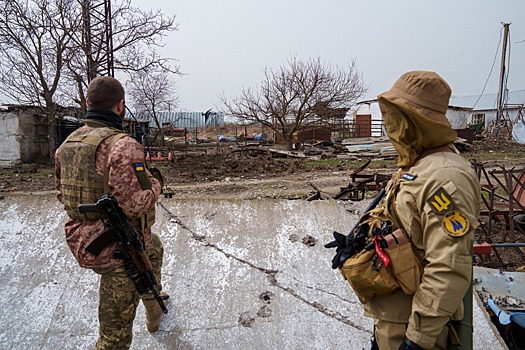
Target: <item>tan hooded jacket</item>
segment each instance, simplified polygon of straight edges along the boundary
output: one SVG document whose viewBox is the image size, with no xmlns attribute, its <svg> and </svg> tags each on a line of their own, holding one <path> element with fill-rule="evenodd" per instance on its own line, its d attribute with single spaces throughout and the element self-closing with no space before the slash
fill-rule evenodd
<svg viewBox="0 0 525 350">
<path fill-rule="evenodd" d="M 438 336 L 451 318 L 459 319 L 463 317 L 462 299 L 471 282 L 472 259 L 470 254 L 480 206 L 480 186 L 478 178 L 468 162 L 462 158 L 451 144 L 457 137 L 445 116 L 451 91 L 447 83 L 434 72 L 415 71 L 404 74 L 389 91 L 378 96 L 388 135 L 397 151 L 400 173 L 394 207 L 400 226 L 405 229 L 411 240 L 413 249 L 424 268 L 420 284 L 415 295 L 405 295 L 400 291 L 390 295 L 373 298 L 365 307 L 366 314 L 382 320 L 397 323 L 408 323 L 406 337 L 425 349 L 432 349 Z"/>
</svg>

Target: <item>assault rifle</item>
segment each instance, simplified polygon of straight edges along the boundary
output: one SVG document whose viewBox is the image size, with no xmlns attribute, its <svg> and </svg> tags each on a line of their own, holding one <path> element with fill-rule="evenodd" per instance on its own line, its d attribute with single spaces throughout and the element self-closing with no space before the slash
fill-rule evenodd
<svg viewBox="0 0 525 350">
<path fill-rule="evenodd" d="M 93 204 L 82 204 L 78 206 L 81 213 L 94 212 L 99 212 L 107 217 L 105 234 L 112 234 L 118 240 L 120 249 L 114 251 L 114 257 L 123 260 L 126 272 L 141 295 L 151 292 L 165 315 L 168 311 L 163 300 L 169 298 L 166 296 L 160 296 L 155 288 L 157 282 L 152 267 L 139 236 L 128 220 L 114 197 L 109 194 L 104 194 Z"/>
</svg>

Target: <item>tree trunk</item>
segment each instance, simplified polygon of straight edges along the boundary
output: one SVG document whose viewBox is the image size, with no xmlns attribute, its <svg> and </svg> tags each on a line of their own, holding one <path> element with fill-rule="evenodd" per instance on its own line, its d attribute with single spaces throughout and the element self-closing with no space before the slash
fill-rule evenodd
<svg viewBox="0 0 525 350">
<path fill-rule="evenodd" d="M 293 149 L 293 134 L 289 135 L 287 135 L 286 140 L 286 142 L 287 150 L 292 151 Z"/>
</svg>

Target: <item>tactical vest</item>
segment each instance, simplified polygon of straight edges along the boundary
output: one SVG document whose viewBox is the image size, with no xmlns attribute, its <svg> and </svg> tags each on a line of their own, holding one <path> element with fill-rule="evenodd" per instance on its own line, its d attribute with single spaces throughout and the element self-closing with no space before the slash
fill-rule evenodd
<svg viewBox="0 0 525 350">
<path fill-rule="evenodd" d="M 108 181 L 109 171 L 107 162 L 110 151 L 117 141 L 128 134 L 102 124 L 90 121 L 87 125 L 95 127 L 89 130 L 77 130 L 66 139 L 61 147 L 61 178 L 60 182 L 62 195 L 62 202 L 69 217 L 76 220 L 97 220 L 103 217 L 98 213 L 80 213 L 78 205 L 94 203 L 105 193 L 109 193 Z M 104 176 L 97 174 L 95 161 L 97 148 L 106 138 L 114 136 L 107 148 L 104 163 Z M 155 219 L 155 209 L 153 208 L 145 215 L 131 221 L 134 226 L 138 226 L 143 230 L 152 226 Z"/>
<path fill-rule="evenodd" d="M 422 271 L 421 266 L 414 253 L 409 238 L 403 229 L 400 221 L 395 210 L 395 196 L 399 187 L 399 177 L 402 172 L 398 172 L 389 183 L 386 189 L 386 194 L 382 201 L 374 208 L 364 214 L 351 239 L 360 241 L 364 238 L 364 244 L 351 242 L 355 247 L 362 246 L 366 247 L 346 260 L 340 270 L 345 279 L 349 282 L 362 303 L 366 303 L 375 296 L 390 294 L 402 289 L 404 293 L 410 295 L 415 293 L 420 282 Z"/>
<path fill-rule="evenodd" d="M 61 180 L 62 202 L 69 217 L 78 220 L 96 220 L 101 218 L 100 213 L 80 213 L 78 209 L 78 204 L 84 204 L 95 203 L 104 193 L 105 188 L 104 177 L 97 173 L 95 164 L 96 150 L 103 140 L 111 136 L 119 134 L 125 137 L 125 135 L 116 129 L 108 127 L 100 127 L 89 130 L 78 130 L 71 134 L 65 141 L 61 147 Z M 109 154 L 109 147 L 106 154 Z"/>
</svg>

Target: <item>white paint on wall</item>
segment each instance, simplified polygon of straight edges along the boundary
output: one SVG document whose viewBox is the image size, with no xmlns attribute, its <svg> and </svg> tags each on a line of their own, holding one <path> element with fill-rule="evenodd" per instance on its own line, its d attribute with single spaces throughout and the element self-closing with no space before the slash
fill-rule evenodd
<svg viewBox="0 0 525 350">
<path fill-rule="evenodd" d="M 11 112 L 0 113 L 0 140 L 3 140 L 0 143 L 0 167 L 9 167 L 20 161 L 21 157 L 21 153 L 19 141 L 19 118 L 17 113 Z"/>
</svg>

